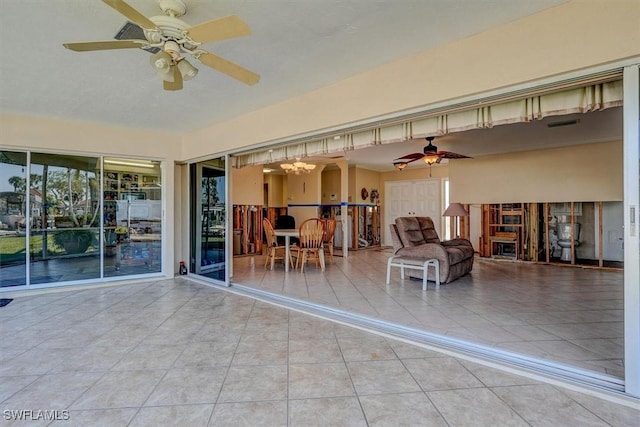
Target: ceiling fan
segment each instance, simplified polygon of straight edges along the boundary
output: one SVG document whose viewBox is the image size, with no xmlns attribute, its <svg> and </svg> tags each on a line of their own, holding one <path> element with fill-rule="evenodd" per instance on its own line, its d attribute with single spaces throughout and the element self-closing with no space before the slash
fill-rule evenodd
<svg viewBox="0 0 640 427">
<path fill-rule="evenodd" d="M 186 13 L 186 6 L 182 0 L 158 0 L 159 6 L 165 14 L 147 18 L 123 0 L 101 0 L 143 29 L 145 40 L 138 39 L 67 43 L 62 44 L 68 49 L 79 52 L 101 50 L 136 48 L 157 51 L 150 56 L 150 62 L 156 73 L 163 81 L 164 90 L 179 90 L 183 88 L 183 82 L 191 79 L 198 73 L 198 69 L 191 65 L 182 54 L 188 53 L 205 65 L 223 73 L 248 85 L 253 85 L 259 81 L 259 75 L 217 55 L 199 48 L 202 44 L 251 34 L 246 23 L 236 16 L 232 15 L 212 20 L 194 26 L 193 27 L 177 18 Z"/>
<path fill-rule="evenodd" d="M 402 170 L 410 163 L 419 160 L 423 160 L 430 168 L 434 164 L 440 163 L 442 159 L 455 159 L 472 158 L 468 156 L 447 151 L 438 151 L 437 147 L 431 143 L 436 138 L 431 136 L 431 137 L 424 138 L 430 143 L 423 148 L 423 153 L 412 153 L 394 160 L 393 164 L 397 169 Z M 431 175 L 431 169 L 430 171 L 430 177 Z"/>
</svg>

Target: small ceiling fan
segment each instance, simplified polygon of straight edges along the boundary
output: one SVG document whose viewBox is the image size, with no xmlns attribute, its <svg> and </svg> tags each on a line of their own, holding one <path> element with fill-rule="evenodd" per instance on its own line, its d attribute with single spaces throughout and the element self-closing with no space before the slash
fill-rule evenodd
<svg viewBox="0 0 640 427">
<path fill-rule="evenodd" d="M 419 160 L 423 160 L 431 168 L 432 164 L 440 163 L 442 159 L 455 159 L 472 158 L 468 156 L 447 151 L 438 151 L 437 147 L 431 143 L 436 138 L 431 136 L 431 137 L 424 138 L 430 143 L 423 148 L 423 153 L 412 153 L 394 160 L 393 164 L 397 169 L 402 170 L 410 163 Z M 430 171 L 430 177 L 431 175 L 431 169 Z"/>
<path fill-rule="evenodd" d="M 243 36 L 250 34 L 249 26 L 236 16 L 232 15 L 191 26 L 177 18 L 186 13 L 186 6 L 182 0 L 158 0 L 159 6 L 165 14 L 147 18 L 123 0 L 101 0 L 143 29 L 145 40 L 138 39 L 67 43 L 62 44 L 68 49 L 79 52 L 101 50 L 136 48 L 158 51 L 150 56 L 150 62 L 156 73 L 163 81 L 164 90 L 179 90 L 183 88 L 183 82 L 192 79 L 199 71 L 186 60 L 183 54 L 188 53 L 205 65 L 249 85 L 257 83 L 261 79 L 259 75 L 217 55 L 200 48 L 201 44 Z"/>
</svg>

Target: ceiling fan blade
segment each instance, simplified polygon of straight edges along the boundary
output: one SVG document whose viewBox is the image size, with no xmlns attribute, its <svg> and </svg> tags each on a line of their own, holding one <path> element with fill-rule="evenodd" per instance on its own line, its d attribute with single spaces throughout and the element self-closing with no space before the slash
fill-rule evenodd
<svg viewBox="0 0 640 427">
<path fill-rule="evenodd" d="M 256 84 L 261 79 L 259 75 L 247 69 L 210 52 L 204 52 L 197 57 L 203 64 L 219 71 L 248 85 Z"/>
<path fill-rule="evenodd" d="M 439 151 L 437 154 L 440 158 L 454 159 L 473 158 L 468 156 L 456 153 L 445 151 Z"/>
<path fill-rule="evenodd" d="M 183 80 L 182 75 L 179 70 L 177 66 L 171 66 L 171 70 L 169 71 L 173 73 L 173 81 L 168 81 L 164 80 L 163 85 L 164 89 L 170 91 L 181 90 L 183 87 Z"/>
<path fill-rule="evenodd" d="M 405 160 L 410 159 L 410 163 L 412 161 L 418 160 L 424 157 L 424 154 L 420 153 L 413 153 L 406 155 L 395 160 Z"/>
<path fill-rule="evenodd" d="M 140 48 L 148 44 L 148 41 L 138 40 L 109 40 L 107 41 L 81 42 L 69 43 L 64 43 L 63 46 L 68 49 L 79 52 L 88 51 L 117 49 Z"/>
<path fill-rule="evenodd" d="M 243 36 L 250 35 L 250 30 L 248 25 L 235 15 L 231 15 L 225 17 L 209 21 L 190 27 L 187 31 L 190 37 L 195 41 L 201 43 L 205 43 Z"/>
<path fill-rule="evenodd" d="M 150 20 L 124 1 L 120 0 L 101 0 L 106 4 L 114 9 L 139 26 L 145 29 L 152 30 L 154 29 L 159 30 L 159 28 Z"/>
</svg>

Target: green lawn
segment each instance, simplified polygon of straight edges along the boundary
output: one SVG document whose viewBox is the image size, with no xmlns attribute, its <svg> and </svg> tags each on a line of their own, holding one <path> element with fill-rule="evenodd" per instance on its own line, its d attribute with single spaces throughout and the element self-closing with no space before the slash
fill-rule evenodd
<svg viewBox="0 0 640 427">
<path fill-rule="evenodd" d="M 0 237 L 0 265 L 4 265 L 19 262 L 24 262 L 26 247 L 26 240 L 25 236 L 13 235 L 4 235 Z M 43 242 L 42 236 L 38 235 L 31 237 L 30 249 L 32 258 L 37 258 L 41 257 Z M 48 256 L 53 257 L 64 254 L 64 250 L 56 245 L 51 237 L 47 240 Z"/>
</svg>

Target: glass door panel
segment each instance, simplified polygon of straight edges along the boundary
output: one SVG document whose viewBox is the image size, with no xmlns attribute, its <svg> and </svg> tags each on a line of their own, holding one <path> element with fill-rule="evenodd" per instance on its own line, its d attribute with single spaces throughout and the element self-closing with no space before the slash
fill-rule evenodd
<svg viewBox="0 0 640 427">
<path fill-rule="evenodd" d="M 54 283 L 100 278 L 99 239 L 100 225 L 99 180 L 99 158 L 91 157 L 38 153 L 32 153 L 30 174 L 31 190 L 34 200 L 32 208 L 33 217 L 31 222 L 29 247 L 30 255 L 30 284 Z"/>
<path fill-rule="evenodd" d="M 226 257 L 225 253 L 226 231 L 226 195 L 225 160 L 221 158 L 207 161 L 192 165 L 190 171 L 191 187 L 191 228 L 192 232 L 191 257 L 191 271 L 197 274 L 220 281 L 226 281 Z"/>
<path fill-rule="evenodd" d="M 20 286 L 26 286 L 26 215 L 27 205 L 26 201 L 27 187 L 27 153 L 0 151 L 0 288 Z M 30 191 L 32 202 L 32 217 L 34 209 L 38 206 L 35 199 L 37 194 Z"/>
<path fill-rule="evenodd" d="M 125 276 L 161 272 L 162 208 L 161 175 L 161 162 L 134 159 L 104 158 L 103 188 L 104 206 L 104 238 L 103 243 L 104 277 Z"/>
</svg>

